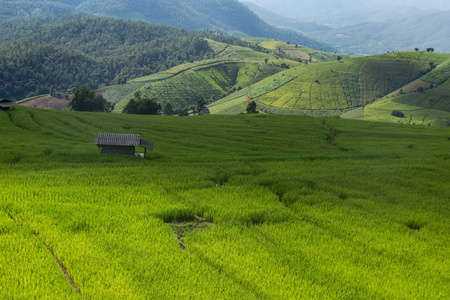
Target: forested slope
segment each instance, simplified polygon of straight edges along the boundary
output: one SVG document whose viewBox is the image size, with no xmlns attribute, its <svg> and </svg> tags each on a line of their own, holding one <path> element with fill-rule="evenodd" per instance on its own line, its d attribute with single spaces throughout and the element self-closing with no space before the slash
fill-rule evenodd
<svg viewBox="0 0 450 300">
<path fill-rule="evenodd" d="M 204 34 L 143 22 L 124 21 L 116 19 L 82 16 L 78 16 L 56 24 L 50 24 L 46 26 L 36 25 L 38 30 L 34 33 L 19 25 L 14 28 L 19 40 L 14 42 L 7 42 L 0 44 L 0 76 L 4 77 L 0 84 L 0 97 L 21 98 L 41 93 L 47 93 L 52 85 L 55 89 L 63 90 L 77 86 L 90 86 L 94 88 L 104 84 L 123 83 L 126 79 L 153 73 L 170 68 L 185 61 L 201 60 L 206 57 L 212 57 L 214 53 L 203 38 Z"/>
<path fill-rule="evenodd" d="M 310 47 L 318 49 L 322 48 L 331 51 L 335 49 L 324 43 L 318 42 L 297 32 L 279 29 L 263 21 L 246 6 L 235 0 L 209 0 L 191 1 L 173 0 L 169 1 L 161 0 L 93 0 L 71 1 L 64 0 L 46 1 L 0 1 L 0 14 L 3 18 L 41 16 L 47 16 L 80 13 L 116 17 L 124 19 L 144 20 L 160 24 L 172 26 L 190 30 L 213 30 L 218 32 L 240 36 L 260 36 L 274 38 L 295 43 L 305 44 Z"/>
</svg>

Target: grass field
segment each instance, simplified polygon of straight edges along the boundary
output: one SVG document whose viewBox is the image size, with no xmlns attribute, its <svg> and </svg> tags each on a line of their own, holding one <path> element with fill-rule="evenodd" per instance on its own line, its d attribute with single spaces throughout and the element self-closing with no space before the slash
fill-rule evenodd
<svg viewBox="0 0 450 300">
<path fill-rule="evenodd" d="M 175 117 L 82 113 L 17 107 L 12 111 L 0 113 L 1 124 L 0 173 L 2 180 L 0 192 L 0 283 L 2 298 L 89 299 L 116 298 L 139 299 L 445 299 L 450 298 L 450 202 L 450 153 L 450 132 L 447 128 L 410 126 L 338 119 L 264 115 Z M 148 159 L 103 155 L 92 143 L 99 132 L 136 133 L 154 142 L 155 148 Z"/>
</svg>

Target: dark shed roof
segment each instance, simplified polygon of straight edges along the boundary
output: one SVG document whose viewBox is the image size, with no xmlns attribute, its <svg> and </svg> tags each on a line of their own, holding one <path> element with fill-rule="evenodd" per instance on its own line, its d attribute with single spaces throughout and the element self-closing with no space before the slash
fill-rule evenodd
<svg viewBox="0 0 450 300">
<path fill-rule="evenodd" d="M 104 133 L 100 133 L 96 139 L 94 140 L 94 144 L 100 146 L 121 146 L 136 147 L 134 146 L 143 147 L 149 149 L 153 149 L 153 142 L 141 139 L 139 134 L 122 134 Z"/>
<path fill-rule="evenodd" d="M 14 106 L 18 105 L 14 101 L 6 99 L 0 98 L 0 108 L 8 108 Z"/>
</svg>

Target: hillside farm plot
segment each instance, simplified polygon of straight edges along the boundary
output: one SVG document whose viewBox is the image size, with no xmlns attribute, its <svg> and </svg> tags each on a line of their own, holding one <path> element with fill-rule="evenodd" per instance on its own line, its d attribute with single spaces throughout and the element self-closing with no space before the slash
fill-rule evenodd
<svg viewBox="0 0 450 300">
<path fill-rule="evenodd" d="M 256 63 L 228 63 L 224 64 L 221 64 L 201 69 L 196 70 L 196 73 L 204 78 L 206 81 L 219 90 L 225 93 L 229 92 L 234 88 L 235 91 L 240 87 L 241 89 L 251 84 L 259 71 L 260 64 Z M 278 70 L 276 67 L 276 71 Z"/>
<path fill-rule="evenodd" d="M 271 80 L 266 82 L 262 85 L 261 85 L 257 88 L 253 89 L 250 94 L 251 99 L 252 98 L 256 98 L 275 90 L 280 87 L 295 79 L 296 78 L 292 76 L 288 76 L 282 75 Z"/>
<path fill-rule="evenodd" d="M 202 98 L 208 101 L 213 98 L 218 98 L 225 94 L 215 88 L 199 75 L 198 75 L 193 71 L 188 71 L 163 81 L 149 83 L 139 89 L 143 96 L 153 99 L 160 103 L 163 108 L 166 103 L 170 103 L 174 109 L 182 109 L 196 104 Z M 114 111 L 121 112 L 133 95 L 133 93 L 119 102 L 116 106 Z"/>
<path fill-rule="evenodd" d="M 426 74 L 438 78 L 444 78 L 446 73 L 446 62 L 448 58 L 448 54 L 440 54 L 420 52 L 402 52 L 348 59 L 324 63 L 298 66 L 282 72 L 286 74 L 297 78 L 269 92 L 262 94 L 254 99 L 265 106 L 264 110 L 273 113 L 279 113 L 286 114 L 285 109 L 292 109 L 292 113 L 298 112 L 299 114 L 336 116 L 356 108 L 363 107 L 380 99 L 395 96 L 411 89 L 419 84 L 419 78 Z M 270 77 L 253 86 L 254 93 L 274 77 Z M 421 79 L 420 84 L 427 89 L 431 85 Z M 435 106 L 438 111 L 440 106 Z"/>
<path fill-rule="evenodd" d="M 377 121 L 394 122 L 404 124 L 425 125 L 450 126 L 450 81 L 439 87 L 427 90 L 423 92 L 417 92 L 387 99 L 376 102 L 366 107 L 363 118 L 372 121 Z M 406 116 L 402 118 L 391 116 L 394 110 L 400 111 Z"/>
<path fill-rule="evenodd" d="M 171 77 L 175 75 L 172 73 L 161 72 L 161 73 L 152 74 L 150 75 L 137 78 L 134 79 L 129 82 L 133 83 L 147 83 L 147 82 L 163 80 Z"/>
<path fill-rule="evenodd" d="M 129 84 L 120 85 L 109 88 L 105 91 L 102 95 L 105 99 L 106 100 L 110 102 L 117 103 L 124 98 L 135 91 L 145 85 L 143 84 L 145 83 L 127 83 Z"/>
<path fill-rule="evenodd" d="M 303 110 L 323 110 L 344 109 L 348 107 L 344 93 L 339 81 L 340 81 L 339 73 L 331 68 L 339 66 L 336 62 L 332 64 L 320 64 L 301 67 L 284 72 L 287 76 L 295 76 L 296 78 L 284 85 L 265 94 L 255 99 L 264 104 L 275 107 L 288 108 Z"/>
</svg>

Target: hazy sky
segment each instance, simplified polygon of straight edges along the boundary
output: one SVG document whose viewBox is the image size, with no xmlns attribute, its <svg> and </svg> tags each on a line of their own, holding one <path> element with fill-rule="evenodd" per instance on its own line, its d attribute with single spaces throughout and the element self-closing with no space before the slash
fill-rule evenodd
<svg viewBox="0 0 450 300">
<path fill-rule="evenodd" d="M 384 0 L 361 0 L 357 1 L 353 0 L 239 0 L 243 2 L 250 2 L 258 5 L 277 13 L 296 18 L 303 16 L 324 15 L 331 15 L 340 13 L 351 10 L 365 9 L 375 7 L 392 7 L 406 5 L 415 6 L 422 9 L 431 10 L 450 10 L 450 0 Z"/>
</svg>

